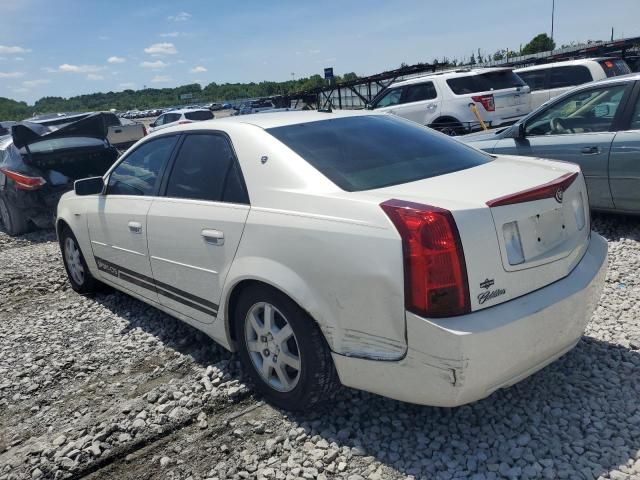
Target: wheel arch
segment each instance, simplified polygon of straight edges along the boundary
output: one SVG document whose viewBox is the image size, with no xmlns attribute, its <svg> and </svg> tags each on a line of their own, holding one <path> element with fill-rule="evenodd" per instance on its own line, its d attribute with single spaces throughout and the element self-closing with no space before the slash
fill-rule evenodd
<svg viewBox="0 0 640 480">
<path fill-rule="evenodd" d="M 233 320 L 235 309 L 240 293 L 245 289 L 253 285 L 263 285 L 281 292 L 307 313 L 320 329 L 331 350 L 335 350 L 330 332 L 334 331 L 335 324 L 329 319 L 323 318 L 321 305 L 316 296 L 314 296 L 311 289 L 301 277 L 287 267 L 269 259 L 263 259 L 254 258 L 236 261 L 228 277 L 221 296 L 217 321 L 213 324 L 211 333 L 213 337 L 231 351 L 237 351 L 235 326 Z M 265 275 L 256 275 L 255 272 L 265 272 Z"/>
</svg>

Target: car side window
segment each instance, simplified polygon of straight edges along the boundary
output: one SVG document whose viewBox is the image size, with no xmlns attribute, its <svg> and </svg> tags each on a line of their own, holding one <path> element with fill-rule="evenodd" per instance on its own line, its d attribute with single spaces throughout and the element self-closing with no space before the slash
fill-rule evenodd
<svg viewBox="0 0 640 480">
<path fill-rule="evenodd" d="M 186 137 L 177 156 L 168 180 L 166 193 L 167 197 L 212 201 L 223 201 L 235 203 L 248 203 L 248 199 L 244 189 L 244 184 L 230 142 L 225 136 L 218 134 L 191 134 Z"/>
<path fill-rule="evenodd" d="M 546 88 L 545 84 L 545 80 L 547 73 L 548 69 L 541 69 L 537 70 L 533 70 L 524 72 L 516 72 L 529 87 L 533 91 L 542 90 Z"/>
<path fill-rule="evenodd" d="M 112 172 L 109 177 L 107 191 L 107 195 L 126 195 L 149 196 L 156 194 L 160 179 L 160 175 L 163 167 L 169 159 L 178 139 L 177 135 L 162 137 L 147 141 L 127 156 Z"/>
<path fill-rule="evenodd" d="M 549 89 L 574 86 L 593 81 L 592 75 L 586 66 L 563 66 L 561 67 L 555 67 L 551 69 Z"/>
<path fill-rule="evenodd" d="M 165 121 L 166 115 L 160 115 L 155 121 L 155 126 L 159 126 L 163 125 Z"/>
<path fill-rule="evenodd" d="M 610 130 L 627 86 L 623 85 L 614 85 L 594 89 L 584 90 L 564 98 L 560 101 L 549 106 L 538 115 L 527 122 L 525 128 L 526 136 L 572 134 L 594 132 L 605 132 Z"/>
<path fill-rule="evenodd" d="M 394 88 L 396 89 L 391 89 L 384 94 L 376 103 L 375 108 L 379 108 L 396 105 L 400 103 L 402 92 L 402 88 Z"/>
<path fill-rule="evenodd" d="M 428 100 L 437 98 L 437 93 L 435 88 L 432 82 L 427 82 L 420 84 L 407 86 L 404 99 L 403 98 L 402 103 L 407 103 Z"/>
</svg>

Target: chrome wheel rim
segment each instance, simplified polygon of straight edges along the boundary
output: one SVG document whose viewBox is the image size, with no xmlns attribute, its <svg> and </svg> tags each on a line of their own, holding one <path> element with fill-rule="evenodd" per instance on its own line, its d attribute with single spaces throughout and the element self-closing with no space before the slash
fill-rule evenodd
<svg viewBox="0 0 640 480">
<path fill-rule="evenodd" d="M 297 339 L 290 324 L 284 315 L 272 304 L 265 302 L 260 302 L 253 305 L 248 312 L 245 319 L 245 339 L 249 355 L 253 366 L 263 380 L 272 388 L 280 392 L 288 392 L 293 390 L 298 383 L 301 369 L 301 361 Z"/>
<path fill-rule="evenodd" d="M 80 251 L 72 238 L 68 237 L 65 240 L 65 260 L 71 276 L 74 281 L 79 285 L 83 284 L 85 276 L 85 272 L 80 257 Z"/>
</svg>

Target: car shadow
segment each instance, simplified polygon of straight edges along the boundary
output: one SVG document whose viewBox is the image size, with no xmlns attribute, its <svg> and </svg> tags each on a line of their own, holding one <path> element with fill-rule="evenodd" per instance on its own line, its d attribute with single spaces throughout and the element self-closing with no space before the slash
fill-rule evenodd
<svg viewBox="0 0 640 480">
<path fill-rule="evenodd" d="M 637 400 L 640 393 L 640 352 L 612 343 L 585 336 L 572 351 L 526 380 L 472 404 L 455 408 L 444 408 L 417 406 L 346 388 L 340 390 L 335 401 L 307 413 L 282 413 L 304 428 L 309 437 L 323 438 L 330 444 L 350 447 L 355 454 L 374 458 L 394 471 L 420 478 L 470 477 L 474 474 L 494 472 L 498 477 L 533 478 L 594 478 L 634 461 L 640 448 L 640 408 Z M 155 336 L 168 347 L 190 357 L 203 367 L 235 357 L 198 330 L 155 309 L 153 313 L 143 316 L 132 313 L 141 309 L 131 307 L 136 300 L 120 292 L 105 293 L 95 295 L 97 301 L 128 322 L 126 330 L 140 328 Z M 243 377 L 234 360 L 223 366 L 223 371 L 238 380 Z"/>
<path fill-rule="evenodd" d="M 23 244 L 38 244 L 56 241 L 56 234 L 54 228 L 44 229 L 34 229 L 26 233 L 13 237 L 9 235 L 1 221 L 0 222 L 0 246 L 6 243 Z"/>
<path fill-rule="evenodd" d="M 626 215 L 595 212 L 592 215 L 592 223 L 591 228 L 610 241 L 619 241 L 623 239 L 630 239 L 636 241 L 640 241 L 640 215 Z"/>
</svg>

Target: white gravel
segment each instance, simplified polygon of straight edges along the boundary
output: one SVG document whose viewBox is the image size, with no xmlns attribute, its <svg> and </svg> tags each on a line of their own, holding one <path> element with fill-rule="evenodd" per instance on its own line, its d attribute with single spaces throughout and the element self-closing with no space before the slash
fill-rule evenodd
<svg viewBox="0 0 640 480">
<path fill-rule="evenodd" d="M 418 407 L 351 390 L 342 390 L 336 403 L 320 411 L 291 416 L 258 402 L 242 383 L 236 359 L 194 329 L 126 295 L 109 290 L 91 297 L 78 296 L 68 287 L 53 233 L 40 231 L 13 240 L 0 231 L 0 480 L 65 478 L 280 479 L 417 479 L 640 478 L 640 218 L 596 215 L 593 227 L 609 240 L 610 267 L 604 292 L 586 335 L 575 350 L 531 378 L 475 404 L 453 409 Z"/>
</svg>

